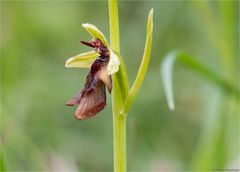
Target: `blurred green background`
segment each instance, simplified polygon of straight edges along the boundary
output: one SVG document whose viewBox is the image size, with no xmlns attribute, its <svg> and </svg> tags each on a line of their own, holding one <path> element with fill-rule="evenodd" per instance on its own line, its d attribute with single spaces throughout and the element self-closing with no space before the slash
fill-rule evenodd
<svg viewBox="0 0 240 172">
<path fill-rule="evenodd" d="M 210 171 L 228 169 L 240 169 L 239 139 L 239 97 L 225 93 L 219 87 L 180 64 L 176 65 L 174 71 L 174 89 L 176 104 L 176 111 L 170 112 L 167 106 L 160 75 L 160 64 L 165 55 L 172 50 L 182 50 L 195 57 L 200 62 L 223 77 L 234 86 L 239 88 L 239 1 L 233 1 L 132 1 L 120 1 L 119 6 L 121 46 L 121 52 L 126 64 L 131 85 L 137 73 L 144 47 L 147 16 L 150 9 L 154 7 L 154 34 L 151 60 L 143 85 L 130 111 L 127 126 L 127 143 L 128 165 L 129 171 Z M 98 115 L 90 120 L 78 121 L 73 118 L 76 107 L 68 107 L 63 104 L 75 95 L 83 86 L 87 69 L 65 69 L 64 64 L 66 59 L 90 49 L 79 44 L 79 40 L 91 40 L 89 34 L 81 27 L 81 23 L 91 23 L 97 26 L 108 38 L 108 6 L 107 1 L 19 1 L 1 1 L 1 146 L 1 169 L 7 171 L 113 171 L 113 163 L 111 98 L 108 93 L 108 106 Z"/>
</svg>

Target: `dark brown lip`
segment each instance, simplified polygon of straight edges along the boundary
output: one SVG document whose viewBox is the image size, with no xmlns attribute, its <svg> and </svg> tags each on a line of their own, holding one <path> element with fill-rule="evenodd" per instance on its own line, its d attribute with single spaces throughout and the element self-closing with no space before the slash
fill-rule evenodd
<svg viewBox="0 0 240 172">
<path fill-rule="evenodd" d="M 106 105 L 106 86 L 111 94 L 112 86 L 112 81 L 111 76 L 106 74 L 107 67 L 109 60 L 109 58 L 102 55 L 101 55 L 94 61 L 86 78 L 84 88 L 73 98 L 66 103 L 66 105 L 71 106 L 78 105 L 78 107 L 76 111 L 75 112 L 75 118 L 79 120 L 83 120 L 88 119 L 94 116 L 104 109 Z"/>
</svg>

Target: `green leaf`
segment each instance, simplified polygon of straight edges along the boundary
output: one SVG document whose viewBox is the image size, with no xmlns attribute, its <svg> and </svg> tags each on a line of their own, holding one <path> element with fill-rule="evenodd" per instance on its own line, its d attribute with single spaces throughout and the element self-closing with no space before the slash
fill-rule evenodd
<svg viewBox="0 0 240 172">
<path fill-rule="evenodd" d="M 151 9 L 148 16 L 147 27 L 147 32 L 145 46 L 144 52 L 141 64 L 136 78 L 133 85 L 130 90 L 128 95 L 125 101 L 122 109 L 121 112 L 122 115 L 126 115 L 128 112 L 139 90 L 141 86 L 145 76 L 147 70 L 150 57 L 151 53 L 152 40 L 153 30 L 153 9 Z"/>
<path fill-rule="evenodd" d="M 96 59 L 99 55 L 97 52 L 93 51 L 88 51 L 90 52 L 83 53 L 70 58 L 66 61 L 65 66 L 65 67 L 70 68 L 74 67 L 85 68 L 90 68 L 92 64 Z"/>
<path fill-rule="evenodd" d="M 174 109 L 174 100 L 172 84 L 172 76 L 173 66 L 176 60 L 177 60 L 181 63 L 187 67 L 192 71 L 202 76 L 210 81 L 226 92 L 230 93 L 231 94 L 237 98 L 240 94 L 240 93 L 239 89 L 230 84 L 229 82 L 220 75 L 212 71 L 206 67 L 202 64 L 195 60 L 196 58 L 190 56 L 184 53 L 174 52 L 169 52 L 171 53 L 167 54 L 163 61 L 161 65 L 161 74 L 163 82 L 164 91 L 166 95 L 169 108 L 172 110 Z"/>
<path fill-rule="evenodd" d="M 170 110 L 174 110 L 175 108 L 173 92 L 172 83 L 172 77 L 173 65 L 175 61 L 176 57 L 176 53 L 174 52 L 170 53 L 169 53 L 164 59 L 161 65 L 161 76 L 163 81 L 163 85 L 164 91 L 165 92 L 168 104 Z"/>
<path fill-rule="evenodd" d="M 109 45 L 106 38 L 102 32 L 94 25 L 87 23 L 81 25 L 90 33 L 93 38 L 97 38 L 97 39 L 101 40 L 102 43 L 107 47 L 109 47 Z"/>
</svg>

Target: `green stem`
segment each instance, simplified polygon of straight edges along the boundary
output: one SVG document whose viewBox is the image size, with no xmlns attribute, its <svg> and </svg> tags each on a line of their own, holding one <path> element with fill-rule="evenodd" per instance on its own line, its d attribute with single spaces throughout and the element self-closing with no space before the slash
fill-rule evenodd
<svg viewBox="0 0 240 172">
<path fill-rule="evenodd" d="M 114 171 L 117 172 L 124 172 L 127 170 L 126 163 L 127 165 L 126 158 L 126 120 L 127 118 L 125 116 L 117 114 L 114 114 L 113 116 L 114 134 Z"/>
<path fill-rule="evenodd" d="M 126 116 L 124 116 L 120 115 L 120 110 L 122 106 L 128 92 L 128 84 L 126 87 L 127 82 L 127 76 L 123 76 L 126 75 L 124 62 L 121 58 L 120 60 L 121 64 L 118 72 L 112 76 L 113 82 L 112 100 L 113 120 L 113 136 L 114 158 L 114 171 L 117 172 L 125 172 L 126 170 L 126 120 Z M 119 53 L 120 52 L 119 35 L 119 30 L 118 7 L 118 1 L 116 0 L 110 0 L 108 1 L 109 9 L 109 18 L 110 36 L 110 40 L 111 48 L 115 51 Z M 121 84 L 125 83 L 125 85 Z"/>
<path fill-rule="evenodd" d="M 125 172 L 126 170 L 126 118 L 127 120 L 126 116 L 120 115 L 120 110 L 123 104 L 123 101 L 120 93 L 122 92 L 118 83 L 117 77 L 115 74 L 113 77 L 113 85 L 112 100 L 113 120 L 113 137 L 114 157 L 114 171 L 117 172 Z"/>
<path fill-rule="evenodd" d="M 119 31 L 119 27 L 118 10 L 118 0 L 110 0 L 108 1 L 109 9 L 109 16 L 110 32 L 110 39 L 111 49 L 112 47 L 115 51 L 120 52 L 120 46 Z"/>
</svg>

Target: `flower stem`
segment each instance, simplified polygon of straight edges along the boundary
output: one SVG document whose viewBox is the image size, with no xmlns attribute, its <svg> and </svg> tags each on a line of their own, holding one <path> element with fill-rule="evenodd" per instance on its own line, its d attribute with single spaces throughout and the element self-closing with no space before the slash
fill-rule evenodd
<svg viewBox="0 0 240 172">
<path fill-rule="evenodd" d="M 113 119 L 114 131 L 113 129 L 114 135 L 114 171 L 117 172 L 125 172 L 126 170 L 126 119 L 128 119 L 124 116 L 119 114 L 115 114 L 113 115 Z"/>
<path fill-rule="evenodd" d="M 120 52 L 120 47 L 119 30 L 119 26 L 118 9 L 118 0 L 108 0 L 109 10 L 109 16 L 110 32 L 110 39 L 111 49 L 112 47 L 115 51 Z"/>
<path fill-rule="evenodd" d="M 126 97 L 126 93 L 128 93 L 128 85 L 122 85 L 124 78 L 127 78 L 126 73 L 121 70 L 123 70 L 121 67 L 125 67 L 123 60 L 121 58 L 120 62 L 121 61 L 120 68 L 118 72 L 112 76 L 113 82 L 112 98 L 113 120 L 113 136 L 114 158 L 114 171 L 117 172 L 125 172 L 126 170 L 126 116 L 120 115 L 120 111 L 122 107 L 124 101 Z M 119 53 L 120 52 L 119 33 L 119 29 L 118 8 L 118 1 L 116 0 L 108 0 L 109 10 L 109 18 L 110 36 L 110 40 L 111 48 L 115 51 Z M 122 73 L 124 75 L 119 75 Z"/>
</svg>

